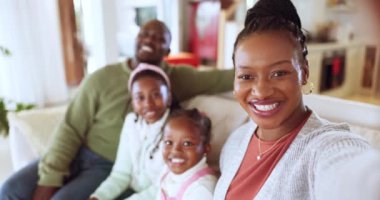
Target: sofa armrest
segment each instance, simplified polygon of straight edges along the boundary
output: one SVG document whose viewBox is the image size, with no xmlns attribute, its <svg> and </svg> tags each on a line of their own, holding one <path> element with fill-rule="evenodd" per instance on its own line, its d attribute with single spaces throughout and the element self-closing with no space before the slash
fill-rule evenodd
<svg viewBox="0 0 380 200">
<path fill-rule="evenodd" d="M 57 107 L 47 108 L 40 109 L 28 110 L 16 113 L 8 113 L 7 117 L 9 121 L 10 129 L 9 138 L 10 136 L 10 146 L 13 168 L 15 170 L 21 168 L 27 164 L 31 161 L 41 156 L 46 149 L 48 143 L 54 130 L 62 119 L 66 110 L 66 106 L 61 106 Z"/>
<path fill-rule="evenodd" d="M 353 132 L 358 134 L 365 138 L 376 148 L 380 148 L 380 107 L 375 105 L 359 102 L 341 99 L 333 97 L 321 95 L 315 95 L 304 95 L 304 103 L 312 109 L 319 115 L 324 118 L 334 122 L 347 122 L 350 126 L 350 128 Z"/>
<path fill-rule="evenodd" d="M 338 98 L 327 96 L 310 94 L 312 95 L 304 95 L 304 103 L 315 111 L 321 116 L 329 120 L 337 122 L 346 122 L 356 126 L 360 126 L 372 129 L 380 130 L 380 107 L 375 105 L 354 101 L 346 100 Z"/>
</svg>

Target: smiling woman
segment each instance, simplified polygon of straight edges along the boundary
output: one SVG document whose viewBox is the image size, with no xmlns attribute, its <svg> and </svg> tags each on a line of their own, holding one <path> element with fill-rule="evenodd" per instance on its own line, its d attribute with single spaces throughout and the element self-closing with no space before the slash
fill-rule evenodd
<svg viewBox="0 0 380 200">
<path fill-rule="evenodd" d="M 307 56 L 306 37 L 302 31 L 301 21 L 294 6 L 290 0 L 259 0 L 253 7 L 248 10 L 243 30 L 238 34 L 234 47 L 233 62 L 235 67 L 234 96 L 252 120 L 235 131 L 228 140 L 224 147 L 221 157 L 221 171 L 222 175 L 218 181 L 215 193 L 215 199 L 319 199 L 328 193 L 329 185 L 333 174 L 357 155 L 370 148 L 367 142 L 351 133 L 347 124 L 335 124 L 321 118 L 303 103 L 302 87 L 308 84 L 309 70 Z"/>
<path fill-rule="evenodd" d="M 235 96 L 242 106 L 256 123 L 260 125 L 259 135 L 261 139 L 268 140 L 276 140 L 293 129 L 298 123 L 304 119 L 307 114 L 306 109 L 301 100 L 302 96 L 301 85 L 307 83 L 308 69 L 303 58 L 296 56 L 299 49 L 295 40 L 291 40 L 291 35 L 283 31 L 269 31 L 264 34 L 256 33 L 246 39 L 236 48 L 235 55 L 236 76 L 234 86 Z M 265 48 L 269 46 L 274 48 Z"/>
</svg>

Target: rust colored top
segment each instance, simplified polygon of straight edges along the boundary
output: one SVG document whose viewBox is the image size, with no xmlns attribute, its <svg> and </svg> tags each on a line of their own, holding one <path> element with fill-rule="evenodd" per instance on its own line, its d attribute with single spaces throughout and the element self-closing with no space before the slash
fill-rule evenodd
<svg viewBox="0 0 380 200">
<path fill-rule="evenodd" d="M 302 128 L 309 117 L 310 112 L 301 123 L 295 128 L 290 132 L 281 138 L 277 140 L 273 141 L 259 141 L 257 134 L 255 133 L 251 139 L 249 146 L 237 173 L 232 181 L 227 193 L 226 198 L 228 200 L 234 200 L 238 199 L 243 200 L 250 200 L 254 198 L 261 188 L 275 167 L 278 162 L 283 156 L 294 139 Z M 259 142 L 261 147 L 261 157 L 259 150 Z M 259 155 L 261 158 L 257 159 Z"/>
</svg>

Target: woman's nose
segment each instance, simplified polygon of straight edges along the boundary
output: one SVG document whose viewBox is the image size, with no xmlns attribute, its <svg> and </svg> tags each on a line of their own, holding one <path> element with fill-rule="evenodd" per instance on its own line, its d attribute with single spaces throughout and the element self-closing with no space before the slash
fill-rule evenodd
<svg viewBox="0 0 380 200">
<path fill-rule="evenodd" d="M 259 78 L 258 80 L 253 83 L 251 90 L 251 94 L 257 98 L 262 99 L 264 99 L 270 96 L 274 93 L 274 89 L 271 83 L 269 82 L 271 81 L 264 78 Z"/>
</svg>

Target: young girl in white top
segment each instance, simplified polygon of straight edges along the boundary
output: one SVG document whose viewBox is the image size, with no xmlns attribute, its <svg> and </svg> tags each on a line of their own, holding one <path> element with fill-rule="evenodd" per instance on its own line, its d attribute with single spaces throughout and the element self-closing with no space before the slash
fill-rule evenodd
<svg viewBox="0 0 380 200">
<path fill-rule="evenodd" d="M 161 132 L 163 126 L 169 113 L 169 107 L 171 103 L 170 86 L 170 81 L 164 71 L 159 67 L 146 64 L 141 64 L 131 73 L 128 87 L 132 95 L 132 104 L 135 112 L 127 115 L 124 123 L 117 153 L 117 157 L 111 173 L 107 179 L 102 183 L 92 195 L 90 199 L 112 199 L 130 197 L 127 199 L 139 199 L 144 200 L 149 199 L 153 199 L 158 191 L 158 187 L 152 184 L 159 181 L 159 174 L 165 165 L 162 157 L 157 148 L 162 135 Z"/>
<path fill-rule="evenodd" d="M 217 178 L 212 170 L 208 166 L 206 162 L 206 156 L 210 149 L 210 136 L 211 122 L 209 118 L 195 109 L 190 110 L 175 110 L 169 117 L 165 126 L 163 134 L 163 154 L 164 160 L 168 168 L 161 178 L 160 186 L 161 188 L 157 196 L 156 200 L 191 200 L 200 199 L 205 200 L 213 198 L 213 193 Z"/>
</svg>

